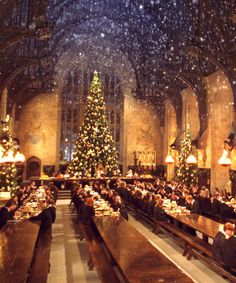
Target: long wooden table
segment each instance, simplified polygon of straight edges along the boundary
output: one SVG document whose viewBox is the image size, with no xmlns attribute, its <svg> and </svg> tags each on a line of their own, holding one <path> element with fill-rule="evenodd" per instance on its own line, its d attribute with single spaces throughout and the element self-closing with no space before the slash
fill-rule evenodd
<svg viewBox="0 0 236 283">
<path fill-rule="evenodd" d="M 167 213 L 170 217 L 179 222 L 190 227 L 199 232 L 203 234 L 203 239 L 208 242 L 208 238 L 210 238 L 214 239 L 219 230 L 223 228 L 223 224 L 201 215 L 192 213 L 190 214 L 183 214 Z"/>
<path fill-rule="evenodd" d="M 94 222 L 100 235 L 102 238 L 105 244 L 119 268 L 128 282 L 133 283 L 142 283 L 146 282 L 150 283 L 163 282 L 175 282 L 181 283 L 194 282 L 176 266 L 166 257 L 154 247 L 151 244 L 144 236 L 125 220 L 121 219 L 116 219 L 113 217 L 94 217 Z"/>
<path fill-rule="evenodd" d="M 40 222 L 31 222 L 27 220 L 26 221 L 14 222 L 6 224 L 0 231 L 0 283 L 22 283 L 26 282 L 29 270 L 31 266 L 32 261 L 34 254 L 34 250 L 39 232 Z"/>
</svg>

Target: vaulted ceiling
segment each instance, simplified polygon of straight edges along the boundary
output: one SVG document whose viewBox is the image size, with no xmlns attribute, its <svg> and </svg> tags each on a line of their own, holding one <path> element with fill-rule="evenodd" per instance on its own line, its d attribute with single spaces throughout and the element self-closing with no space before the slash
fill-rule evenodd
<svg viewBox="0 0 236 283">
<path fill-rule="evenodd" d="M 58 74 L 57 67 L 65 55 L 77 52 L 93 62 L 97 57 L 102 58 L 98 63 L 107 69 L 114 64 L 112 54 L 122 54 L 132 68 L 135 75 L 136 84 L 135 95 L 141 99 L 148 99 L 156 103 L 161 113 L 163 109 L 163 101 L 168 97 L 172 101 L 177 113 L 181 113 L 181 106 L 180 91 L 189 86 L 193 88 L 198 99 L 201 116 L 201 133 L 206 127 L 205 117 L 206 109 L 206 89 L 202 78 L 219 69 L 226 73 L 236 98 L 236 0 L 97 0 L 6 0 L 0 2 L 0 96 L 5 86 L 9 91 L 9 107 L 14 103 L 21 105 L 42 91 L 49 91 L 53 93 L 57 83 L 56 78 Z M 180 124 L 181 115 L 176 115 Z"/>
</svg>

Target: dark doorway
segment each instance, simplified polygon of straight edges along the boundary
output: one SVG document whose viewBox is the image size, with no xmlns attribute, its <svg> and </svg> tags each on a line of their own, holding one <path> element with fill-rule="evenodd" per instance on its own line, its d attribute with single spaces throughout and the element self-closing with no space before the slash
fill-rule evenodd
<svg viewBox="0 0 236 283">
<path fill-rule="evenodd" d="M 38 158 L 34 156 L 32 157 L 30 157 L 27 161 L 27 165 L 26 178 L 29 179 L 32 177 L 40 177 L 41 169 L 41 160 Z"/>
</svg>

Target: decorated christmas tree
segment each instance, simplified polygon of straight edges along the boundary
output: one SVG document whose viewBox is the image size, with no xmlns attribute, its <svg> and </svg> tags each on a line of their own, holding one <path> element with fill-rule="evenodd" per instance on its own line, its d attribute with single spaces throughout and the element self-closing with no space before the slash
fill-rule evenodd
<svg viewBox="0 0 236 283">
<path fill-rule="evenodd" d="M 2 161 L 4 156 L 5 157 L 5 161 L 4 163 L 0 163 L 0 191 L 5 192 L 9 192 L 13 193 L 16 189 L 17 185 L 17 171 L 15 163 L 9 162 L 8 163 L 8 158 L 10 162 L 10 159 L 14 157 L 13 156 L 17 150 L 13 139 L 10 131 L 9 122 L 9 117 L 7 117 L 6 121 L 2 121 L 2 132 L 0 150 L 0 157 Z"/>
<path fill-rule="evenodd" d="M 85 115 L 83 124 L 79 130 L 79 131 L 72 160 L 67 169 L 67 173 L 71 176 L 93 176 L 96 172 L 97 168 L 102 165 L 104 167 L 106 174 L 111 175 L 118 170 L 117 151 L 108 126 L 105 102 L 102 93 L 101 83 L 97 72 L 94 72 L 94 77 L 90 87 L 89 94 L 87 98 L 87 104 L 85 110 Z"/>
<path fill-rule="evenodd" d="M 187 185 L 197 184 L 197 166 L 193 164 L 189 164 L 188 165 L 187 160 L 189 156 L 192 152 L 192 142 L 190 134 L 186 132 L 184 140 L 180 142 L 179 162 L 177 168 L 176 173 L 177 179 Z"/>
</svg>

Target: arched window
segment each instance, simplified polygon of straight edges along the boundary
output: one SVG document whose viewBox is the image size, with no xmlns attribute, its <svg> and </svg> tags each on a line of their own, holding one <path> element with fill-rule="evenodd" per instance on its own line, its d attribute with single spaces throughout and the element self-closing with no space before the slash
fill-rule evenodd
<svg viewBox="0 0 236 283">
<path fill-rule="evenodd" d="M 71 160 L 79 128 L 82 124 L 83 120 L 83 113 L 90 85 L 93 78 L 93 69 L 81 70 L 75 67 L 68 73 L 63 85 L 61 97 L 61 127 L 60 150 L 60 162 L 68 162 Z M 104 98 L 106 103 L 108 123 L 119 154 L 120 156 L 120 143 L 121 121 L 121 108 L 122 92 L 120 82 L 118 78 L 112 74 L 106 74 L 99 72 L 102 85 Z"/>
</svg>

